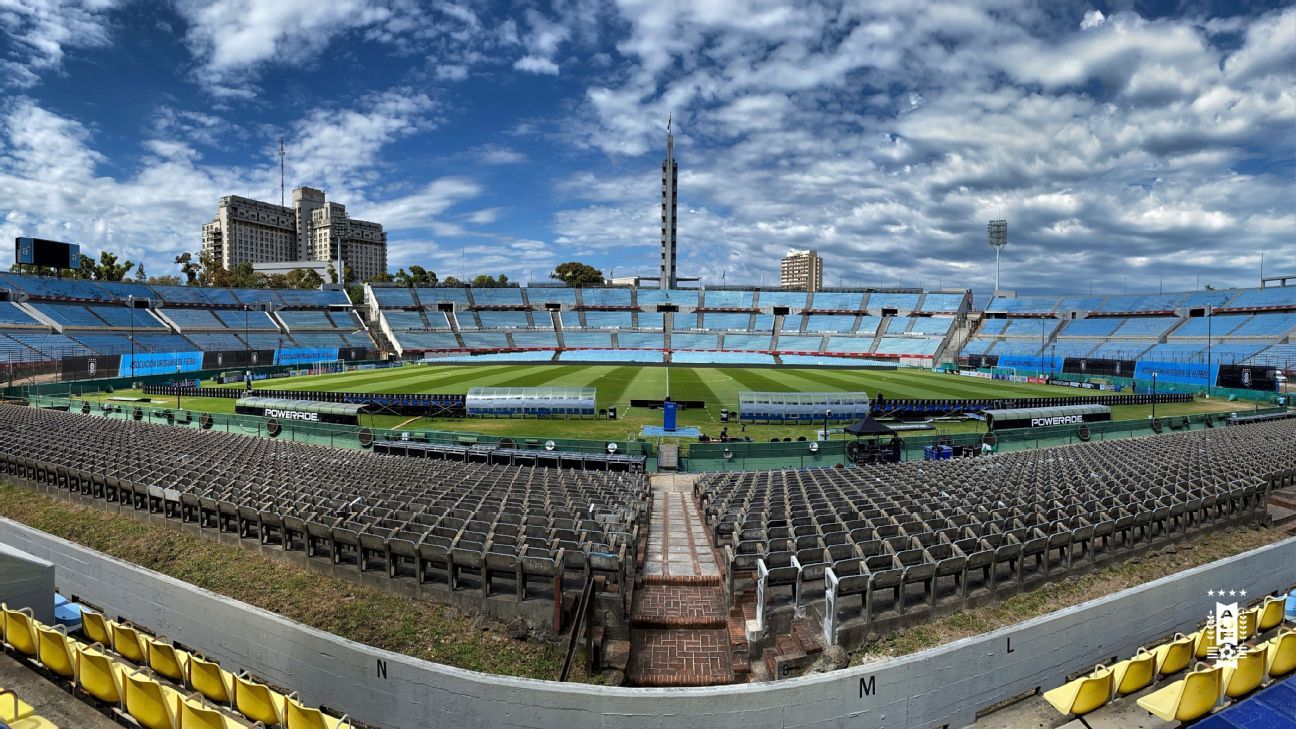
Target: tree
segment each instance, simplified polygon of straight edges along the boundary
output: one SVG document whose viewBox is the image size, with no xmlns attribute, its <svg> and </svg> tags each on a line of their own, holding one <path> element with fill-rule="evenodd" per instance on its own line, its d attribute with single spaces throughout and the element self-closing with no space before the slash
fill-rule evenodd
<svg viewBox="0 0 1296 729">
<path fill-rule="evenodd" d="M 496 279 L 486 274 L 480 274 L 474 278 L 471 285 L 475 287 L 502 287 L 508 284 L 508 279 L 506 275 L 500 274 Z"/>
<path fill-rule="evenodd" d="M 431 287 L 436 285 L 438 281 L 437 274 L 418 265 L 411 265 L 408 277 L 410 282 L 410 287 Z"/>
<path fill-rule="evenodd" d="M 222 287 L 237 288 L 264 288 L 267 284 L 265 275 L 255 271 L 251 263 L 246 260 L 237 264 L 228 271 L 227 284 L 214 284 Z"/>
<path fill-rule="evenodd" d="M 215 256 L 207 252 L 202 252 L 199 257 L 197 281 L 198 285 L 218 287 L 229 287 L 230 274 Z"/>
<path fill-rule="evenodd" d="M 264 287 L 272 289 L 282 289 L 291 288 L 288 281 L 286 274 L 280 274 L 276 273 L 262 276 Z"/>
<path fill-rule="evenodd" d="M 175 263 L 179 265 L 180 269 L 186 280 L 187 285 L 193 286 L 198 285 L 199 277 L 202 272 L 202 265 L 198 262 L 194 261 L 191 253 L 185 252 L 175 257 Z"/>
<path fill-rule="evenodd" d="M 442 285 L 448 287 L 457 287 L 464 286 L 464 283 L 460 281 L 460 280 L 453 276 L 449 276 L 441 282 Z"/>
<path fill-rule="evenodd" d="M 169 274 L 155 277 L 149 277 L 144 283 L 153 286 L 181 286 L 182 282 L 179 276 Z"/>
<path fill-rule="evenodd" d="M 125 279 L 126 274 L 136 265 L 129 260 L 119 264 L 117 255 L 109 251 L 101 251 L 99 261 L 95 267 L 94 280 L 100 281 L 119 282 Z"/>
<path fill-rule="evenodd" d="M 323 280 L 315 269 L 299 268 L 291 271 L 285 274 L 287 281 L 287 288 L 302 289 L 317 289 L 323 285 Z"/>
<path fill-rule="evenodd" d="M 147 273 L 146 275 L 144 264 L 140 263 L 136 268 L 135 281 L 138 283 L 146 283 L 148 279 Z"/>
<path fill-rule="evenodd" d="M 550 278 L 561 281 L 569 287 L 589 285 L 602 285 L 605 281 L 601 271 L 585 263 L 573 261 L 557 265 Z"/>
</svg>

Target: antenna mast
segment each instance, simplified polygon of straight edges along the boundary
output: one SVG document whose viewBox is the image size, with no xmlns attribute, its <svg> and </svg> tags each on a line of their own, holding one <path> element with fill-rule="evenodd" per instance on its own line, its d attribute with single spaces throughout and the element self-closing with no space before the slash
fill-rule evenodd
<svg viewBox="0 0 1296 729">
<path fill-rule="evenodd" d="M 285 183 L 284 166 L 285 148 L 282 136 L 279 140 L 279 152 L 281 172 L 281 207 L 285 207 Z"/>
</svg>

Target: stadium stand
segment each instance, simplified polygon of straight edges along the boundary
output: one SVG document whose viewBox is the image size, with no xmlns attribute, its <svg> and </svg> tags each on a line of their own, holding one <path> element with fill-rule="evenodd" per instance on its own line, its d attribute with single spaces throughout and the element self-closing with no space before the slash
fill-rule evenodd
<svg viewBox="0 0 1296 729">
<path fill-rule="evenodd" d="M 1263 352 L 1290 344 L 1296 333 L 1296 287 L 1274 287 L 1270 288 L 1095 297 L 1031 298 L 996 297 L 991 300 L 971 337 L 961 346 L 960 357 L 1030 356 L 1046 353 L 1060 357 L 1095 360 L 1167 362 L 1274 365 L 1290 370 L 1293 364 L 1283 356 L 1265 358 Z M 1055 316 L 1067 317 L 1060 325 Z"/>
<path fill-rule="evenodd" d="M 944 601 L 965 604 L 975 592 L 1000 597 L 1014 593 L 1031 581 L 1053 579 L 1222 526 L 1257 523 L 1267 518 L 1267 490 L 1296 485 L 1296 452 L 1287 446 L 1296 435 L 1295 419 L 1225 429 L 1001 454 L 992 458 L 881 465 L 864 470 L 812 470 L 707 474 L 694 485 L 716 549 L 725 553 L 727 592 L 732 601 L 746 579 L 776 579 L 758 590 L 758 615 L 776 611 L 817 616 L 826 636 L 852 647 L 868 633 L 919 620 Z"/>
<path fill-rule="evenodd" d="M 209 537 L 235 533 L 252 548 L 276 547 L 278 551 L 352 567 L 356 573 L 376 572 L 426 591 L 487 599 L 502 593 L 501 609 L 522 609 L 529 600 L 548 604 L 528 615 L 533 620 L 551 620 L 565 583 L 577 589 L 596 574 L 606 580 L 606 590 L 626 599 L 633 583 L 638 533 L 648 498 L 643 474 L 564 470 L 399 458 L 209 431 L 188 430 L 15 406 L 0 406 L 0 456 L 7 473 L 64 494 L 77 495 L 121 511 L 158 515 L 197 527 Z M 163 477 L 169 489 L 154 485 Z"/>
<path fill-rule="evenodd" d="M 9 290 L 12 300 L 0 303 L 0 355 L 5 363 L 49 363 L 67 357 L 140 353 L 220 352 L 294 347 L 373 348 L 374 344 L 360 319 L 352 311 L 345 292 L 329 290 L 246 290 L 159 286 L 139 284 L 56 279 L 20 274 L 0 274 L 0 290 Z M 132 298 L 151 307 L 125 306 Z"/>
</svg>

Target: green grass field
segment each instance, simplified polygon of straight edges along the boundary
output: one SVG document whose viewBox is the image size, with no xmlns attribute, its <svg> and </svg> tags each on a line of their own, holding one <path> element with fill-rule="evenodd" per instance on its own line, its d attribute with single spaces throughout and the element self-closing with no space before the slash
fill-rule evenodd
<svg viewBox="0 0 1296 729">
<path fill-rule="evenodd" d="M 719 410 L 736 410 L 740 391 L 815 392 L 865 391 L 873 398 L 881 391 L 888 399 L 917 398 L 966 399 L 999 397 L 1065 396 L 1080 394 L 1071 388 L 960 377 L 920 369 L 882 370 L 842 370 L 823 368 L 739 368 L 559 365 L 410 365 L 406 367 L 258 381 L 254 388 L 389 393 L 465 393 L 473 387 L 595 386 L 599 408 L 618 407 L 620 420 L 461 419 L 404 418 L 395 416 L 374 416 L 372 424 L 378 427 L 470 431 L 483 433 L 578 438 L 638 438 L 643 425 L 660 424 L 660 413 L 645 408 L 630 408 L 631 399 L 660 399 L 668 392 L 676 400 L 705 400 L 706 409 L 681 411 L 680 425 L 695 425 L 708 435 L 719 435 Z M 813 426 L 749 425 L 745 433 L 756 439 L 810 434 Z M 184 398 L 180 406 L 196 411 L 233 412 L 234 399 Z M 1222 401 L 1158 406 L 1158 414 L 1171 415 L 1230 408 Z M 1113 409 L 1115 419 L 1145 418 L 1148 407 L 1123 406 Z M 954 432 L 978 429 L 979 423 L 939 423 L 941 431 Z M 738 435 L 739 427 L 733 423 L 729 434 Z M 156 398 L 161 405 L 172 401 L 166 398 Z M 119 390 L 118 395 L 139 395 Z"/>
</svg>

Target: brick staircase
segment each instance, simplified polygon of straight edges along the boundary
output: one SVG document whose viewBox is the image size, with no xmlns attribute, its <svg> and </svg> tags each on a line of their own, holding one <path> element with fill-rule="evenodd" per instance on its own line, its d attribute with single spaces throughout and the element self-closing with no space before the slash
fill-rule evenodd
<svg viewBox="0 0 1296 729">
<path fill-rule="evenodd" d="M 631 612 L 631 634 L 626 675 L 630 685 L 653 687 L 720 685 L 734 683 L 730 632 L 724 609 L 724 595 L 719 572 L 707 541 L 704 524 L 692 492 L 692 476 L 664 476 L 654 478 L 652 511 L 639 579 Z"/>
</svg>

